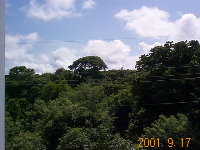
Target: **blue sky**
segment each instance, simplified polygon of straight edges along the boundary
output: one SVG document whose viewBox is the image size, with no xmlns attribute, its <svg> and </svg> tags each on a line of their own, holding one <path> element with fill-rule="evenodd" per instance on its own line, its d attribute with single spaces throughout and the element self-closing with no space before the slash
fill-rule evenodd
<svg viewBox="0 0 200 150">
<path fill-rule="evenodd" d="M 58 68 L 62 67 L 66 68 L 75 60 L 81 57 L 91 55 L 95 55 L 99 56 L 103 59 L 110 69 L 118 69 L 122 68 L 129 69 L 133 69 L 136 62 L 141 54 L 147 54 L 151 48 L 157 45 L 161 45 L 169 40 L 171 41 L 192 40 L 200 40 L 200 4 L 199 0 L 122 0 L 34 0 L 27 1 L 23 0 L 18 1 L 14 0 L 6 0 L 6 72 L 14 66 L 23 65 L 34 69 L 38 73 L 53 72 Z"/>
</svg>

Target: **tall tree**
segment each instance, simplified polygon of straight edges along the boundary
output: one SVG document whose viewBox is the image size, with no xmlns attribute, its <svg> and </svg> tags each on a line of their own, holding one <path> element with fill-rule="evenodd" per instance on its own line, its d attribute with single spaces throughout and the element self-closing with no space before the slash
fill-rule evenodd
<svg viewBox="0 0 200 150">
<path fill-rule="evenodd" d="M 9 78 L 13 80 L 23 80 L 23 81 L 25 80 L 29 80 L 35 73 L 34 69 L 27 68 L 24 66 L 17 66 L 15 67 L 10 69 L 9 74 Z"/>
<path fill-rule="evenodd" d="M 69 66 L 69 69 L 73 71 L 74 71 L 75 74 L 79 76 L 79 77 L 83 79 L 84 78 L 90 77 L 93 78 L 101 78 L 101 75 L 100 70 L 104 70 L 108 67 L 107 66 L 101 58 L 97 56 L 85 56 L 87 57 L 83 57 L 73 62 L 73 64 Z"/>
<path fill-rule="evenodd" d="M 165 46 L 158 46 L 151 49 L 149 54 L 141 56 L 139 61 L 136 63 L 136 67 L 138 70 L 143 69 L 151 69 L 157 67 L 170 67 L 174 66 L 191 65 L 196 65 L 200 64 L 200 46 L 198 41 L 193 40 L 188 42 L 186 41 L 182 41 L 174 44 L 173 42 L 167 42 L 163 45 Z"/>
</svg>

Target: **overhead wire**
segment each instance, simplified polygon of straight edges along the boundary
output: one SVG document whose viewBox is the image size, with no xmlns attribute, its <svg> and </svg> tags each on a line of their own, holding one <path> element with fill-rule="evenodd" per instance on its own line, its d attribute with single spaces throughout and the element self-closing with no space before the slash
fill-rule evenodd
<svg viewBox="0 0 200 150">
<path fill-rule="evenodd" d="M 196 101 L 183 101 L 172 103 L 167 102 L 169 103 L 160 103 L 146 104 L 142 104 L 145 105 L 153 106 L 156 105 L 168 105 L 181 104 L 195 103 L 200 103 L 200 100 Z M 199 98 L 198 97 L 198 99 L 199 99 Z"/>
<path fill-rule="evenodd" d="M 156 70 L 160 70 L 158 69 L 162 70 L 160 69 L 166 69 L 166 68 L 170 69 L 183 68 L 197 67 L 200 67 L 200 65 L 190 65 L 192 66 L 188 65 L 185 65 L 181 66 L 173 66 L 169 67 L 171 66 L 167 67 L 168 66 L 162 67 L 155 67 L 151 69 Z"/>
<path fill-rule="evenodd" d="M 139 82 L 144 83 L 158 82 L 162 82 L 175 81 L 189 80 L 193 80 L 200 79 L 200 77 L 194 77 L 192 78 L 186 78 L 172 79 L 163 79 L 157 80 L 153 80 L 149 81 L 151 80 L 145 80 Z"/>
<path fill-rule="evenodd" d="M 46 41 L 42 41 L 26 42 L 17 42 L 13 44 L 16 44 L 23 44 L 21 45 L 26 44 L 44 44 L 59 43 L 81 43 L 90 41 L 91 39 L 80 39 L 82 40 L 58 40 Z M 96 39 L 92 39 L 93 40 L 102 40 L 107 41 L 122 40 L 135 40 L 138 38 L 130 37 L 120 37 L 118 38 L 108 38 Z M 5 46 L 13 45 L 11 44 L 6 43 L 5 45 L 7 45 Z"/>
</svg>

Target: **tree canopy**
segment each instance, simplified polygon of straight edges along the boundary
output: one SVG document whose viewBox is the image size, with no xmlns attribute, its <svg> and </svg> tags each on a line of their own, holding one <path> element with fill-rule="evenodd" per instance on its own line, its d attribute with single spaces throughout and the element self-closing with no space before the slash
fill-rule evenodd
<svg viewBox="0 0 200 150">
<path fill-rule="evenodd" d="M 69 66 L 70 71 L 71 70 L 80 77 L 82 78 L 87 77 L 94 77 L 92 78 L 98 77 L 96 78 L 100 77 L 100 75 L 99 71 L 101 70 L 105 70 L 107 67 L 107 66 L 101 58 L 97 56 L 85 56 L 87 57 L 83 57 L 73 62 L 73 64 Z"/>
<path fill-rule="evenodd" d="M 17 66 L 12 68 L 11 68 L 9 72 L 9 75 L 10 79 L 21 80 L 29 80 L 31 76 L 33 76 L 35 73 L 34 69 L 27 68 L 24 66 Z"/>
<path fill-rule="evenodd" d="M 200 105 L 199 101 L 200 97 L 200 46 L 198 41 L 183 41 L 178 43 L 168 42 L 162 46 L 158 46 L 151 49 L 150 53 L 146 55 L 142 55 L 136 65 L 136 70 L 104 70 L 108 67 L 99 56 L 89 56 L 83 57 L 75 61 L 69 66 L 70 70 L 59 68 L 53 73 L 35 74 L 35 70 L 24 66 L 18 66 L 11 68 L 9 73 L 6 78 L 6 149 L 11 150 L 54 150 L 58 149 L 63 150 L 82 150 L 86 149 L 97 150 L 130 150 L 131 146 L 136 150 L 143 150 L 138 148 L 138 137 L 151 138 L 158 137 L 163 140 L 169 137 L 174 139 L 187 137 L 192 139 L 191 143 L 188 149 L 195 150 L 199 149 L 200 143 Z M 166 146 L 157 150 L 166 149 Z M 147 149 L 153 149 L 149 147 Z"/>
<path fill-rule="evenodd" d="M 200 46 L 198 41 L 193 41 L 195 40 L 187 42 L 188 41 L 182 41 L 174 44 L 173 42 L 167 42 L 163 45 L 165 46 L 157 46 L 151 49 L 149 54 L 143 55 L 141 56 L 139 61 L 136 64 L 136 68 L 139 69 L 150 69 L 155 68 L 172 67 L 188 65 L 199 65 L 200 61 Z"/>
</svg>

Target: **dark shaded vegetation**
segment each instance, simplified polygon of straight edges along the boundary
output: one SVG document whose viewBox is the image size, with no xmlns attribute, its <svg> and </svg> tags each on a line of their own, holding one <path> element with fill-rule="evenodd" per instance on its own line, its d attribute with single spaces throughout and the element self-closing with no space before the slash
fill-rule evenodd
<svg viewBox="0 0 200 150">
<path fill-rule="evenodd" d="M 101 58 L 96 56 L 87 56 L 79 59 L 69 66 L 70 71 L 63 68 L 56 69 L 55 73 L 45 73 L 40 75 L 36 74 L 34 70 L 23 66 L 17 66 L 11 69 L 8 75 L 6 75 L 6 150 L 82 150 L 86 149 L 95 150 L 126 150 L 133 146 L 136 150 L 139 143 L 138 138 L 142 137 L 153 138 L 159 138 L 163 141 L 170 137 L 177 141 L 181 138 L 192 138 L 188 148 L 170 148 L 173 149 L 180 149 L 197 150 L 200 146 L 200 63 L 200 45 L 197 41 L 174 43 L 169 41 L 163 46 L 154 47 L 148 55 L 142 55 L 136 65 L 136 70 L 112 70 L 104 71 L 107 67 Z M 167 142 L 165 148 L 167 148 Z"/>
</svg>

